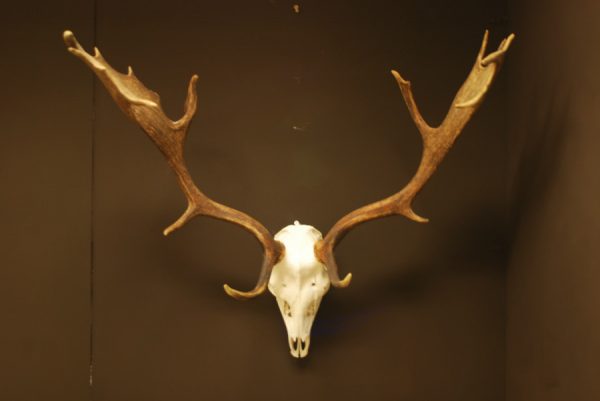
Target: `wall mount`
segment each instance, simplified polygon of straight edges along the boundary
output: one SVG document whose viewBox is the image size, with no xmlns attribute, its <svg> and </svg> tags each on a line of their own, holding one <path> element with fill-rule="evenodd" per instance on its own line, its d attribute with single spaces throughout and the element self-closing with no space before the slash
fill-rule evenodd
<svg viewBox="0 0 600 401">
<path fill-rule="evenodd" d="M 395 70 L 390 71 L 397 82 L 410 114 L 422 137 L 423 147 L 421 161 L 416 173 L 405 187 L 389 197 L 372 203 L 350 212 L 337 221 L 324 237 L 316 228 L 296 222 L 282 229 L 274 236 L 259 222 L 247 214 L 212 200 L 197 187 L 187 169 L 183 155 L 183 144 L 197 105 L 196 84 L 199 76 L 193 75 L 189 82 L 183 117 L 176 121 L 169 120 L 162 108 L 159 95 L 144 86 L 129 67 L 126 75 L 111 68 L 96 47 L 93 56 L 84 50 L 70 30 L 62 34 L 68 51 L 83 61 L 98 77 L 121 110 L 149 136 L 168 161 L 188 202 L 187 210 L 171 225 L 164 230 L 164 235 L 168 235 L 196 216 L 207 216 L 236 224 L 254 235 L 263 247 L 263 262 L 256 285 L 251 291 L 240 291 L 224 285 L 225 292 L 234 298 L 242 300 L 253 298 L 269 290 L 275 297 L 287 329 L 290 354 L 298 359 L 308 355 L 311 328 L 322 299 L 331 286 L 343 289 L 349 285 L 352 277 L 351 273 L 340 279 L 333 249 L 353 227 L 368 221 L 393 215 L 402 215 L 415 222 L 424 223 L 429 220 L 416 214 L 412 209 L 413 200 L 437 168 L 465 126 L 482 103 L 502 64 L 515 35 L 511 34 L 501 42 L 497 50 L 487 55 L 488 31 L 484 34 L 482 43 L 471 71 L 455 97 L 446 116 L 440 126 L 432 127 L 425 122 L 415 102 L 410 84 Z"/>
</svg>

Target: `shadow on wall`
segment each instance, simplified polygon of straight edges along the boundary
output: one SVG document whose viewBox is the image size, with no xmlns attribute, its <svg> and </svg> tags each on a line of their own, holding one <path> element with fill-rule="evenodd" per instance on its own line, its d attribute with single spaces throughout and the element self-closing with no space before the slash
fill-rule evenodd
<svg viewBox="0 0 600 401">
<path fill-rule="evenodd" d="M 357 332 L 357 328 L 370 325 L 373 320 L 380 320 L 388 312 L 390 307 L 413 308 L 428 302 L 439 289 L 439 284 L 450 278 L 484 274 L 491 269 L 504 270 L 507 255 L 505 221 L 504 216 L 493 210 L 482 210 L 466 219 L 460 217 L 460 224 L 439 228 L 430 245 L 435 251 L 422 262 L 409 262 L 378 269 L 382 274 L 368 279 L 364 276 L 360 294 L 332 288 L 322 303 L 312 331 L 313 342 L 311 352 L 307 358 L 300 361 L 290 358 L 290 362 L 298 369 L 308 369 L 314 361 L 314 355 L 318 355 L 329 349 L 339 349 L 341 342 L 348 341 L 350 337 L 347 333 Z M 242 305 L 228 297 L 223 291 L 222 285 L 227 275 L 219 266 L 195 266 L 190 254 L 199 251 L 185 248 L 189 253 L 178 253 L 168 247 L 169 251 L 156 254 L 161 260 L 160 265 L 164 275 L 177 282 L 177 286 L 185 289 L 199 299 L 210 300 L 214 308 L 223 308 L 234 313 L 242 313 L 258 321 L 269 320 L 282 331 L 270 334 L 277 341 L 285 336 L 284 326 L 280 321 L 272 295 L 268 292 L 249 303 Z M 165 241 L 158 234 L 155 241 Z M 256 268 L 249 260 L 249 268 Z M 373 254 L 374 261 L 377 265 L 377 257 Z M 352 266 L 343 262 L 343 266 Z M 353 333 L 353 339 L 358 337 Z"/>
<path fill-rule="evenodd" d="M 513 133 L 516 142 L 512 146 L 512 151 L 519 153 L 513 157 L 514 166 L 510 191 L 511 197 L 510 201 L 511 237 L 512 242 L 517 237 L 516 232 L 525 217 L 536 210 L 536 202 L 547 198 L 548 192 L 552 189 L 559 170 L 561 157 L 566 141 L 566 131 L 570 109 L 570 89 L 561 88 L 561 82 L 556 80 L 548 94 L 541 93 L 539 88 L 531 89 L 531 96 L 527 96 L 528 101 L 523 110 L 519 110 L 519 116 L 513 126 L 522 128 Z"/>
</svg>

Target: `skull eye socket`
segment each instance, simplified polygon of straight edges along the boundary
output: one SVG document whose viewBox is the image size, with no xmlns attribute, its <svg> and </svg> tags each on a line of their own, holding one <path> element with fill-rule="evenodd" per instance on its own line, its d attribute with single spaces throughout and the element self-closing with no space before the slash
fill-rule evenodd
<svg viewBox="0 0 600 401">
<path fill-rule="evenodd" d="M 283 312 L 286 316 L 291 317 L 292 317 L 291 308 L 287 301 L 284 301 L 283 310 Z"/>
</svg>

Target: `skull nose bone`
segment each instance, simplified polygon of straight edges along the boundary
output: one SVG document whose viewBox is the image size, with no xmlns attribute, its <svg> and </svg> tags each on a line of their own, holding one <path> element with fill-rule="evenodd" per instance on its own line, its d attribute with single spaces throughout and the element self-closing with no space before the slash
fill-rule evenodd
<svg viewBox="0 0 600 401">
<path fill-rule="evenodd" d="M 308 353 L 309 348 L 310 344 L 310 335 L 304 339 L 296 337 L 288 337 L 291 355 L 296 358 L 304 358 Z"/>
</svg>

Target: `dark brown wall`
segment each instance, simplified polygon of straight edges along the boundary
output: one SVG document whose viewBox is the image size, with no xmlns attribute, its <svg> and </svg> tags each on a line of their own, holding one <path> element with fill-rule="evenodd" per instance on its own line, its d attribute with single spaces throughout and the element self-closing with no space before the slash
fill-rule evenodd
<svg viewBox="0 0 600 401">
<path fill-rule="evenodd" d="M 347 291 L 332 291 L 325 299 L 315 326 L 310 359 L 298 362 L 288 355 L 284 327 L 271 295 L 242 304 L 223 295 L 222 282 L 249 289 L 256 279 L 260 255 L 253 238 L 235 227 L 201 218 L 165 240 L 160 231 L 183 211 L 184 203 L 171 173 L 155 148 L 120 112 L 103 90 L 97 96 L 95 260 L 94 391 L 98 400 L 181 400 L 330 399 L 363 400 L 370 396 L 380 400 L 503 400 L 504 336 L 503 219 L 505 210 L 504 183 L 504 96 L 502 80 L 416 206 L 434 221 L 425 227 L 396 218 L 363 226 L 349 236 L 337 252 L 344 270 L 353 270 L 356 280 Z M 297 219 L 325 230 L 346 211 L 388 194 L 407 181 L 419 161 L 420 142 L 389 69 L 398 68 L 412 80 L 426 116 L 438 122 L 473 62 L 484 28 L 492 26 L 495 42 L 504 32 L 502 7 L 463 2 L 460 8 L 440 2 L 427 3 L 302 2 L 300 14 L 294 14 L 291 2 L 179 3 L 167 9 L 164 3 L 101 1 L 98 13 L 98 42 L 105 56 L 123 70 L 130 63 L 141 79 L 162 95 L 167 112 L 177 118 L 191 73 L 199 73 L 200 106 L 185 149 L 194 178 L 211 197 L 253 214 L 274 232 Z"/>
<path fill-rule="evenodd" d="M 0 401 L 23 401 L 46 400 L 79 401 L 88 399 L 90 324 L 90 195 L 92 80 L 87 72 L 71 68 L 73 63 L 65 56 L 58 34 L 67 24 L 78 30 L 83 40 L 91 41 L 93 13 L 91 5 L 76 1 L 65 1 L 60 4 L 46 5 L 42 2 L 11 2 L 2 4 L 0 36 L 0 75 L 1 79 L 0 110 L 2 125 L 0 132 L 0 216 Z"/>
<path fill-rule="evenodd" d="M 509 75 L 511 192 L 514 196 L 515 224 L 511 259 L 507 282 L 508 293 L 507 304 L 507 396 L 510 401 L 600 400 L 600 320 L 598 316 L 600 272 L 600 182 L 598 178 L 600 142 L 600 55 L 598 48 L 600 33 L 600 2 L 577 0 L 572 2 L 546 1 L 543 8 L 538 1 L 512 1 L 511 12 L 520 39 L 508 68 Z"/>
<path fill-rule="evenodd" d="M 2 265 L 15 275 L 0 283 L 16 293 L 26 291 L 25 278 L 40 270 L 47 279 L 38 285 L 49 295 L 10 312 L 23 322 L 65 303 L 62 315 L 81 324 L 74 329 L 58 321 L 46 322 L 45 328 L 61 334 L 64 347 L 36 354 L 41 369 L 52 373 L 42 379 L 57 387 L 66 371 L 55 372 L 57 355 L 81 361 L 80 369 L 74 362 L 71 385 L 87 378 L 87 358 L 93 358 L 93 399 L 98 401 L 339 399 L 354 400 L 503 400 L 505 363 L 505 278 L 508 198 L 506 194 L 506 75 L 502 73 L 484 104 L 415 204 L 416 211 L 432 219 L 428 226 L 393 218 L 364 225 L 349 235 L 336 251 L 343 270 L 355 273 L 349 290 L 333 290 L 325 297 L 314 328 L 309 359 L 298 362 L 289 356 L 283 324 L 271 295 L 244 304 L 228 298 L 222 291 L 223 282 L 249 289 L 255 281 L 261 254 L 253 239 L 235 226 L 200 218 L 166 239 L 160 232 L 183 211 L 184 201 L 163 158 L 141 131 L 122 115 L 101 86 L 96 86 L 94 134 L 90 131 L 91 76 L 82 63 L 68 54 L 59 40 L 62 29 L 71 28 L 88 50 L 93 45 L 91 17 L 84 9 L 81 16 L 42 18 L 38 28 L 53 62 L 53 76 L 40 79 L 47 59 L 35 54 L 30 75 L 15 66 L 14 94 L 22 93 L 19 83 L 35 72 L 42 91 L 35 113 L 11 103 L 13 119 L 29 114 L 28 125 L 10 133 L 13 143 L 3 147 L 3 165 L 38 167 L 24 176 L 37 179 L 36 201 L 27 198 L 29 187 L 3 169 L 3 183 L 23 187 L 23 196 L 3 200 L 3 210 L 23 208 L 38 239 L 7 237 L 4 246 L 32 249 L 17 268 L 3 253 Z M 98 0 L 96 42 L 107 59 L 121 71 L 131 64 L 142 81 L 161 94 L 164 107 L 171 118 L 179 117 L 189 76 L 199 73 L 199 109 L 186 143 L 186 156 L 195 180 L 212 197 L 256 216 L 274 233 L 297 218 L 324 231 L 347 211 L 395 191 L 413 175 L 420 157 L 420 140 L 389 70 L 396 67 L 412 82 L 422 111 L 432 124 L 439 122 L 474 61 L 484 29 L 491 28 L 493 47 L 506 32 L 504 1 L 301 2 L 301 13 L 293 13 L 291 1 L 169 2 Z M 3 365 L 12 391 L 7 399 L 40 400 L 26 365 L 19 372 Z M 13 335 L 1 344 L 7 349 L 28 336 L 41 345 L 48 340 L 31 326 L 12 324 Z M 89 399 L 64 384 L 62 390 L 44 396 L 44 400 Z M 93 268 L 93 342 L 89 348 L 90 276 Z M 10 231 L 26 230 L 15 213 Z M 20 352 L 13 349 L 7 365 L 18 363 Z M 49 255 L 33 250 L 50 248 L 52 263 L 41 264 Z M 53 115 L 52 123 L 41 125 L 46 114 Z M 32 212 L 24 202 L 40 202 Z M 7 304 L 16 296 L 3 291 Z M 94 259 L 89 261 L 91 231 Z"/>
</svg>

